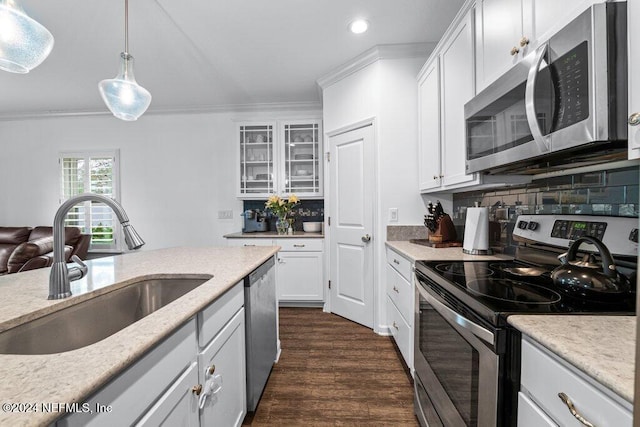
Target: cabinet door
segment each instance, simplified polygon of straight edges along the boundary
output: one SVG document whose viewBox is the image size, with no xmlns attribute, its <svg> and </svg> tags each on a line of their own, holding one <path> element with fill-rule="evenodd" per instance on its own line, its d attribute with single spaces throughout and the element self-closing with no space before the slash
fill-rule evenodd
<svg viewBox="0 0 640 427">
<path fill-rule="evenodd" d="M 442 125 L 443 185 L 447 186 L 460 184 L 476 180 L 476 174 L 469 175 L 465 174 L 466 164 L 466 154 L 464 104 L 470 100 L 474 93 L 473 31 L 472 10 L 454 31 L 444 48 L 441 55 L 441 81 Z"/>
<path fill-rule="evenodd" d="M 636 1 L 630 1 L 627 3 L 628 13 L 628 30 L 629 74 L 629 109 L 630 119 L 640 120 L 640 102 L 640 51 L 637 47 L 637 44 L 640 39 L 640 25 L 636 25 L 640 20 L 640 4 Z M 640 124 L 630 125 L 628 129 L 629 153 L 629 159 L 640 158 Z"/>
<path fill-rule="evenodd" d="M 201 414 L 202 426 L 240 426 L 246 414 L 245 320 L 243 308 L 236 314 L 202 353 L 198 357 L 198 362 L 200 369 L 199 376 L 200 382 L 203 386 L 203 393 L 207 392 L 207 382 L 214 382 L 214 392 L 207 396 Z"/>
<path fill-rule="evenodd" d="M 518 427 L 556 427 L 557 425 L 547 415 L 544 411 L 533 402 L 523 393 L 519 391 L 518 396 L 517 423 Z"/>
<path fill-rule="evenodd" d="M 239 169 L 238 179 L 239 185 L 238 195 L 246 199 L 253 198 L 264 198 L 275 192 L 277 185 L 277 174 L 275 173 L 277 166 L 275 146 L 274 124 L 242 124 L 238 125 Z"/>
<path fill-rule="evenodd" d="M 282 167 L 279 179 L 280 184 L 279 192 L 287 194 L 293 193 L 301 197 L 312 197 L 322 196 L 323 192 L 322 179 L 322 133 L 320 120 L 310 121 L 289 121 L 281 124 L 281 140 L 282 148 L 280 156 Z"/>
<path fill-rule="evenodd" d="M 149 427 L 164 426 L 171 427 L 175 426 L 194 427 L 199 426 L 198 395 L 197 397 L 191 388 L 198 385 L 198 366 L 195 361 L 179 378 L 136 425 L 142 427 Z"/>
<path fill-rule="evenodd" d="M 278 255 L 278 262 L 276 272 L 277 293 L 279 302 L 319 302 L 324 301 L 323 286 L 323 270 L 322 268 L 323 252 L 280 252 Z"/>
<path fill-rule="evenodd" d="M 523 34 L 530 42 L 528 46 L 522 51 L 525 53 L 530 52 L 542 42 L 547 40 L 553 34 L 562 28 L 592 4 L 602 1 L 600 0 L 562 0 L 562 7 L 558 7 L 558 0 L 522 0 L 523 6 Z"/>
<path fill-rule="evenodd" d="M 522 5 L 521 0 L 477 0 L 476 5 L 476 67 L 478 91 L 482 90 L 516 63 L 522 56 L 521 47 L 519 43 L 524 34 L 522 32 Z M 512 56 L 511 50 L 515 47 L 519 51 Z"/>
<path fill-rule="evenodd" d="M 440 89 L 439 66 L 439 57 L 436 56 L 432 63 L 426 67 L 418 82 L 419 113 L 419 190 L 424 191 L 440 187 L 441 175 L 441 164 L 440 147 L 441 143 L 440 132 Z"/>
</svg>

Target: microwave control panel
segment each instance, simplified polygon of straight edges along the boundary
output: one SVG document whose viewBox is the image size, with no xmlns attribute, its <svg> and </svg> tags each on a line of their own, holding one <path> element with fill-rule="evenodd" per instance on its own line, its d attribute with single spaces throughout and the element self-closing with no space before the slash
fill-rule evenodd
<svg viewBox="0 0 640 427">
<path fill-rule="evenodd" d="M 608 223 L 603 222 L 581 221 L 563 220 L 556 220 L 551 233 L 551 237 L 564 239 L 573 240 L 586 236 L 596 237 L 600 240 L 603 240 L 604 234 Z"/>
</svg>

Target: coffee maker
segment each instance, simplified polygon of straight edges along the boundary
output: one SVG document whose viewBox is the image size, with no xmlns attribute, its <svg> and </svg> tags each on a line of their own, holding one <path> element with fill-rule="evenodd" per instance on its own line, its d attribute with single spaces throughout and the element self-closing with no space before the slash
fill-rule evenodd
<svg viewBox="0 0 640 427">
<path fill-rule="evenodd" d="M 258 210 L 247 210 L 242 213 L 244 219 L 242 233 L 261 232 L 268 231 L 268 223 L 264 214 L 264 213 Z"/>
</svg>

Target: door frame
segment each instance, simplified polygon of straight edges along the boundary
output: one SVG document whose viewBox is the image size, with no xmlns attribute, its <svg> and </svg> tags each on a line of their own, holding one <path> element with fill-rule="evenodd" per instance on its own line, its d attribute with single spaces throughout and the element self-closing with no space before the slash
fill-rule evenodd
<svg viewBox="0 0 640 427">
<path fill-rule="evenodd" d="M 325 172 L 324 177 L 324 204 L 325 218 L 323 226 L 325 231 L 324 235 L 325 243 L 324 277 L 326 278 L 324 285 L 325 304 L 323 308 L 323 312 L 331 312 L 331 294 L 328 288 L 328 282 L 331 277 L 331 257 L 329 252 L 331 248 L 332 231 L 328 223 L 329 212 L 331 211 L 331 178 L 329 160 L 330 145 L 329 138 L 368 126 L 372 126 L 373 136 L 372 146 L 373 154 L 373 184 L 374 188 L 373 197 L 373 219 L 372 230 L 374 234 L 372 240 L 373 248 L 372 252 L 373 280 L 373 331 L 379 334 L 388 334 L 388 328 L 380 328 L 379 294 L 379 258 L 378 241 L 385 241 L 379 233 L 379 217 L 378 213 L 379 203 L 378 191 L 379 187 L 378 164 L 378 120 L 373 116 L 341 127 L 330 131 L 324 131 L 324 168 Z"/>
</svg>

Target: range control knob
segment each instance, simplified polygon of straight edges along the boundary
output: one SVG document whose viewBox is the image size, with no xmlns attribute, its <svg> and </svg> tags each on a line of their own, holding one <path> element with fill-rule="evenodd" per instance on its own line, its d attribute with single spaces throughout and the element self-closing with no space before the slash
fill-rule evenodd
<svg viewBox="0 0 640 427">
<path fill-rule="evenodd" d="M 636 243 L 638 243 L 638 233 L 639 235 L 638 229 L 633 229 L 630 234 L 628 239 L 633 242 Z"/>
<path fill-rule="evenodd" d="M 528 224 L 528 229 L 534 231 L 538 229 L 539 223 L 534 221 L 530 221 Z"/>
<path fill-rule="evenodd" d="M 517 226 L 518 228 L 523 230 L 527 229 L 528 223 L 529 222 L 525 221 L 522 220 L 518 222 Z"/>
</svg>

